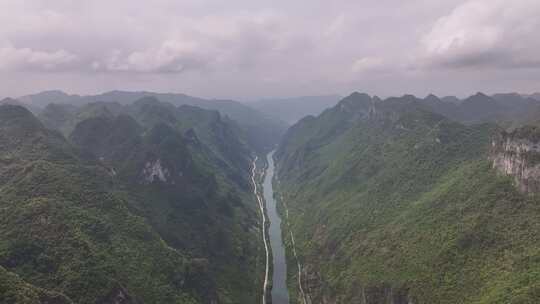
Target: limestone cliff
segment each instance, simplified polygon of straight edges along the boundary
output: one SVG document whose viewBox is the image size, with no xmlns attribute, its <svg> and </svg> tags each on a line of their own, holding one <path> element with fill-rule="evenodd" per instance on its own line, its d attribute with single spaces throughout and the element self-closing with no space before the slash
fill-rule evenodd
<svg viewBox="0 0 540 304">
<path fill-rule="evenodd" d="M 490 157 L 493 163 L 493 167 L 502 173 L 513 177 L 519 190 L 525 193 L 538 193 L 540 190 L 540 130 L 536 127 L 525 127 L 509 133 L 507 132 L 501 132 L 497 137 L 493 139 Z"/>
</svg>

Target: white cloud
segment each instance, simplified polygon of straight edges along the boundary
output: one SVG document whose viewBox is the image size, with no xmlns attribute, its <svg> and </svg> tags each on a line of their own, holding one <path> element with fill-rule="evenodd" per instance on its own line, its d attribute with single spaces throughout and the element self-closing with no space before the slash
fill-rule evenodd
<svg viewBox="0 0 540 304">
<path fill-rule="evenodd" d="M 108 59 L 102 64 L 98 62 L 93 62 L 93 68 L 98 70 L 102 67 L 107 70 L 111 71 L 134 72 L 181 72 L 191 67 L 199 64 L 204 65 L 205 58 L 197 58 L 203 54 L 196 42 L 189 41 L 167 40 L 159 47 L 141 51 L 136 51 L 126 54 L 119 50 L 112 51 Z"/>
<path fill-rule="evenodd" d="M 511 1 L 497 0 L 472 0 L 464 3 L 453 10 L 450 14 L 439 19 L 432 28 L 423 38 L 422 43 L 424 54 L 430 65 L 452 67 L 487 67 L 510 68 L 535 67 L 540 66 L 540 41 L 538 37 L 540 30 L 540 0 L 515 0 Z"/>
<path fill-rule="evenodd" d="M 93 92 L 119 88 L 178 91 L 215 97 L 230 97 L 290 94 L 346 93 L 351 90 L 364 89 L 373 93 L 386 94 L 390 83 L 394 92 L 425 90 L 427 78 L 435 85 L 454 90 L 463 86 L 464 78 L 468 88 L 489 83 L 497 87 L 508 84 L 509 71 L 515 83 L 525 83 L 521 88 L 538 90 L 536 72 L 516 68 L 539 66 L 540 40 L 536 38 L 539 28 L 540 0 L 440 0 L 434 1 L 356 0 L 297 0 L 254 1 L 242 0 L 156 0 L 151 2 L 140 0 L 100 0 L 84 1 L 62 0 L 0 0 L 0 40 L 7 40 L 10 44 L 0 44 L 0 94 L 23 94 L 35 90 L 56 87 L 78 92 Z M 499 76 L 490 72 L 488 76 L 480 67 L 498 67 Z M 437 73 L 443 73 L 448 80 L 435 82 Z M 448 71 L 448 67 L 471 67 Z M 364 73 L 374 75 L 378 77 L 364 77 Z M 38 73 L 44 71 L 63 73 Z"/>
<path fill-rule="evenodd" d="M 370 72 L 380 72 L 386 70 L 387 66 L 383 58 L 377 57 L 365 57 L 355 61 L 352 66 L 352 71 L 355 72 L 359 73 Z"/>
<path fill-rule="evenodd" d="M 16 48 L 9 44 L 4 44 L 4 46 L 0 46 L 0 69 L 5 70 L 27 70 L 54 71 L 69 68 L 70 66 L 78 61 L 77 56 L 62 49 L 53 51 L 36 50 L 29 48 Z"/>
<path fill-rule="evenodd" d="M 91 65 L 93 70 L 129 72 L 158 73 L 179 73 L 190 70 L 203 70 L 220 68 L 233 69 L 251 67 L 260 64 L 263 57 L 272 54 L 286 52 L 298 45 L 294 36 L 290 36 L 284 28 L 279 26 L 278 17 L 268 13 L 259 14 L 240 14 L 233 16 L 209 16 L 199 19 L 184 18 L 176 23 L 176 30 L 170 31 L 157 46 L 131 50 L 118 48 L 108 52 L 104 59 L 94 60 Z"/>
</svg>

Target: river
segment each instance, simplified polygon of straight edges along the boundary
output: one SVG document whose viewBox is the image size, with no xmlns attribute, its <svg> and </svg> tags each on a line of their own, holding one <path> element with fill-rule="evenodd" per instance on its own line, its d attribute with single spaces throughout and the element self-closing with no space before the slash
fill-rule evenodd
<svg viewBox="0 0 540 304">
<path fill-rule="evenodd" d="M 271 294 L 272 300 L 272 304 L 289 304 L 289 299 L 286 281 L 287 275 L 287 271 L 285 249 L 282 238 L 281 223 L 281 219 L 277 210 L 277 204 L 274 198 L 273 187 L 272 183 L 274 172 L 273 151 L 267 155 L 268 168 L 267 168 L 263 185 L 263 193 L 266 204 L 267 213 L 270 224 L 268 233 L 273 256 L 273 265 L 272 290 Z"/>
</svg>

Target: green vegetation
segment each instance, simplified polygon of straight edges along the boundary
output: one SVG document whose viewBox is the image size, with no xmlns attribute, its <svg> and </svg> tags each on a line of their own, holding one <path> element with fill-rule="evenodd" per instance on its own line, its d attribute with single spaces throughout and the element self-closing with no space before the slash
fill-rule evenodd
<svg viewBox="0 0 540 304">
<path fill-rule="evenodd" d="M 98 115 L 78 123 L 68 142 L 59 132 L 48 130 L 29 112 L 20 106 L 0 106 L 0 263 L 0 303 L 116 303 L 120 299 L 122 303 L 254 303 L 260 296 L 260 279 L 262 272 L 259 259 L 262 243 L 259 236 L 256 208 L 249 184 L 249 148 L 241 143 L 234 152 L 237 159 L 231 159 L 218 140 L 228 141 L 201 123 L 196 129 L 216 136 L 200 142 L 193 128 L 174 127 L 183 123 L 179 119 L 172 124 L 155 116 L 153 122 L 142 125 L 129 115 Z M 210 111 L 209 116 L 221 121 L 219 116 Z"/>
<path fill-rule="evenodd" d="M 424 105 L 411 98 L 376 101 L 365 95 L 353 94 L 317 118 L 306 118 L 290 129 L 276 154 L 281 188 L 289 208 L 292 227 L 306 277 L 304 284 L 315 304 L 324 299 L 338 303 L 409 303 L 536 303 L 540 296 L 540 201 L 535 197 L 524 196 L 515 189 L 510 178 L 498 176 L 487 160 L 490 138 L 498 128 L 488 125 L 465 126 L 428 111 Z M 289 278 L 293 296 L 297 287 L 294 278 Z"/>
<path fill-rule="evenodd" d="M 37 304 L 45 302 L 46 303 L 69 304 L 74 303 L 64 295 L 57 293 L 48 291 L 34 286 L 25 282 L 17 275 L 9 272 L 0 266 L 0 299 L 2 299 L 2 303 L 9 304 Z"/>
</svg>

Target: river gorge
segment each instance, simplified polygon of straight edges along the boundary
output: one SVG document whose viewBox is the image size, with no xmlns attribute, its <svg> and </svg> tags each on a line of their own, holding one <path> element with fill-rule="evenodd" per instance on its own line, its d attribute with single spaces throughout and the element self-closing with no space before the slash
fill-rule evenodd
<svg viewBox="0 0 540 304">
<path fill-rule="evenodd" d="M 270 223 L 268 234 L 272 251 L 272 263 L 273 267 L 272 286 L 271 299 L 272 297 L 272 304 L 289 304 L 289 299 L 287 287 L 287 267 L 286 262 L 285 249 L 282 237 L 281 224 L 281 219 L 277 210 L 277 203 L 274 197 L 273 185 L 274 169 L 273 152 L 267 155 L 267 163 L 268 163 L 263 184 L 263 192 L 268 219 Z"/>
</svg>

